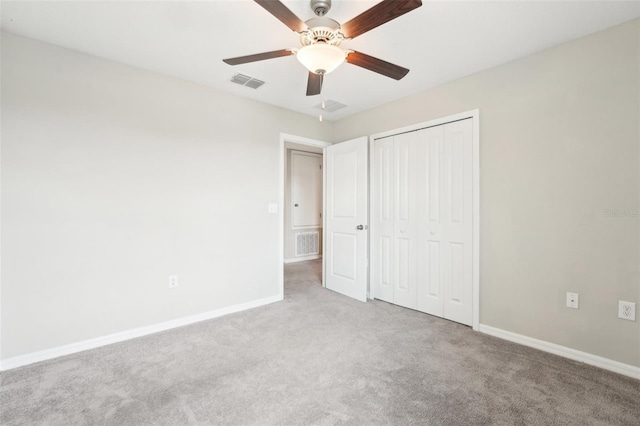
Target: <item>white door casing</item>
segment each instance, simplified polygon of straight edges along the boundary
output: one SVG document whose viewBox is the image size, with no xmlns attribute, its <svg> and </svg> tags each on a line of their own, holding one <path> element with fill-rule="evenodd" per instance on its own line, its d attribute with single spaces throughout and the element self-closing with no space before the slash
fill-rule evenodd
<svg viewBox="0 0 640 426">
<path fill-rule="evenodd" d="M 325 285 L 329 289 L 364 302 L 367 295 L 367 282 L 368 202 L 368 145 L 366 136 L 324 148 L 325 174 L 325 182 L 324 273 Z"/>
</svg>

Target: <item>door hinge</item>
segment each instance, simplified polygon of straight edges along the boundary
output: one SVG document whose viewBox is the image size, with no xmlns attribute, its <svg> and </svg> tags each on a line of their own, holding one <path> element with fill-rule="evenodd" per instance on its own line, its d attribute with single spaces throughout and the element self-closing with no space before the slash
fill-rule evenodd
<svg viewBox="0 0 640 426">
<path fill-rule="evenodd" d="M 320 170 L 322 170 L 322 165 L 319 165 Z"/>
</svg>

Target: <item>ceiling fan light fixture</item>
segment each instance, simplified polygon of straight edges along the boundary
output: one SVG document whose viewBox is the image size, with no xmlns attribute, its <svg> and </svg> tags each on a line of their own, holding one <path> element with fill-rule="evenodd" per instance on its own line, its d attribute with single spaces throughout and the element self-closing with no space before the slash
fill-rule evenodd
<svg viewBox="0 0 640 426">
<path fill-rule="evenodd" d="M 302 47 L 296 54 L 297 59 L 310 71 L 317 74 L 327 74 L 334 70 L 345 61 L 346 56 L 346 52 L 342 49 L 336 46 L 323 43 L 314 44 Z"/>
</svg>

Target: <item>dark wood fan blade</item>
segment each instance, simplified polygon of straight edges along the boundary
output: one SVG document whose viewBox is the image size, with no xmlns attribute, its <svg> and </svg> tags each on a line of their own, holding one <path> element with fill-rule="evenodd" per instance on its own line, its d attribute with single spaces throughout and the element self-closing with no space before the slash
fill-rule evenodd
<svg viewBox="0 0 640 426">
<path fill-rule="evenodd" d="M 292 30 L 296 32 L 301 32 L 307 29 L 305 23 L 301 20 L 282 3 L 277 0 L 253 0 Z"/>
<path fill-rule="evenodd" d="M 290 50 L 284 49 L 280 50 L 250 55 L 232 58 L 225 59 L 222 61 L 230 65 L 236 65 L 253 62 L 275 58 L 286 56 L 289 56 L 295 54 Z"/>
<path fill-rule="evenodd" d="M 322 86 L 323 80 L 323 75 L 314 73 L 309 71 L 307 90 L 306 95 L 309 96 L 317 95 L 321 93 Z"/>
<path fill-rule="evenodd" d="M 422 0 L 384 0 L 341 26 L 341 32 L 348 38 L 354 38 L 360 35 L 392 20 L 421 6 Z"/>
<path fill-rule="evenodd" d="M 398 80 L 402 79 L 410 70 L 399 66 L 376 58 L 362 53 L 353 51 L 347 55 L 346 62 L 386 76 Z"/>
</svg>

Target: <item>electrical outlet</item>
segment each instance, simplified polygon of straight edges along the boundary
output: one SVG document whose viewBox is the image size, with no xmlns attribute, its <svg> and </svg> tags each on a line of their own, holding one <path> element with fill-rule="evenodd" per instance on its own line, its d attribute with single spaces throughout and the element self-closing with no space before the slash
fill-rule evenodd
<svg viewBox="0 0 640 426">
<path fill-rule="evenodd" d="M 570 308 L 578 309 L 579 305 L 579 295 L 580 294 L 576 293 L 567 292 L 566 295 L 566 306 Z"/>
<path fill-rule="evenodd" d="M 632 302 L 625 301 L 619 300 L 619 306 L 618 317 L 626 320 L 635 321 L 635 310 L 636 304 Z"/>
<path fill-rule="evenodd" d="M 178 287 L 178 276 L 176 275 L 171 275 L 173 276 L 169 276 L 169 288 L 174 288 Z"/>
</svg>

